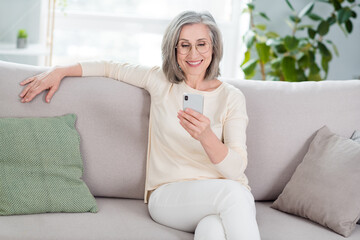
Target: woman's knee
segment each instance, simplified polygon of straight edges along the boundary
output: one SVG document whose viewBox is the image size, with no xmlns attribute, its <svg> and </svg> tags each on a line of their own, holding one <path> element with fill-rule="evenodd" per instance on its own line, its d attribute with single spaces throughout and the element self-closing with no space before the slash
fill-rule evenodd
<svg viewBox="0 0 360 240">
<path fill-rule="evenodd" d="M 246 208 L 252 208 L 255 206 L 254 199 L 253 195 L 251 193 L 246 187 L 239 183 L 235 181 L 231 180 L 224 180 L 224 186 L 222 192 L 223 196 L 222 197 L 222 202 L 226 204 L 224 205 L 230 206 L 234 204 L 238 204 Z"/>
<path fill-rule="evenodd" d="M 194 240 L 226 240 L 224 228 L 222 224 L 222 222 L 219 216 L 220 215 L 209 215 L 205 217 L 204 217 L 198 224 L 195 231 L 195 235 Z"/>
</svg>

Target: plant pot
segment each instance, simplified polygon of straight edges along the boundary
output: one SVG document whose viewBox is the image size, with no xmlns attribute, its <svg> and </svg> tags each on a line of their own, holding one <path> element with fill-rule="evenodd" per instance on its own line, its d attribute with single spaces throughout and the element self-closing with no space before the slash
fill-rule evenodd
<svg viewBox="0 0 360 240">
<path fill-rule="evenodd" d="M 27 38 L 17 38 L 17 48 L 26 48 L 27 46 Z"/>
</svg>

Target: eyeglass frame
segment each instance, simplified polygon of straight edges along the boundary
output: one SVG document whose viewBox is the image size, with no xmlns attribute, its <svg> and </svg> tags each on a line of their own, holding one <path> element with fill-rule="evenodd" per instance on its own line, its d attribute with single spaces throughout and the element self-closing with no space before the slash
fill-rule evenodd
<svg viewBox="0 0 360 240">
<path fill-rule="evenodd" d="M 206 53 L 210 50 L 212 45 L 209 41 L 205 40 L 199 40 L 195 43 L 195 47 L 196 51 L 201 54 L 205 54 Z M 197 45 L 196 44 L 199 42 L 207 42 L 205 43 L 209 44 L 209 48 L 208 50 L 204 52 L 200 52 L 197 48 Z M 180 51 L 177 52 L 182 55 L 186 55 L 190 53 L 193 48 L 193 44 L 189 43 L 191 42 L 185 41 L 183 42 L 185 42 L 189 44 L 190 44 L 190 48 L 188 52 L 186 53 L 180 53 Z M 176 45 L 175 49 L 177 49 L 179 44 L 180 44 L 180 42 Z"/>
</svg>

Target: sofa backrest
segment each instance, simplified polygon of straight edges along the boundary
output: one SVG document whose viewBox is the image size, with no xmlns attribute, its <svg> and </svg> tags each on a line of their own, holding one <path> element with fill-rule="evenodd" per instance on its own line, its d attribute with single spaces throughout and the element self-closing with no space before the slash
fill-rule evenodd
<svg viewBox="0 0 360 240">
<path fill-rule="evenodd" d="M 44 93 L 38 96 L 31 103 L 21 104 L 19 95 L 23 88 L 19 84 L 22 80 L 46 70 L 43 68 L 0 62 L 0 117 L 34 117 L 57 116 L 74 112 L 78 117 L 76 125 L 81 137 L 81 150 L 84 163 L 84 179 L 94 196 L 132 198 L 143 199 L 144 190 L 150 98 L 146 91 L 130 85 L 105 78 L 91 77 L 64 79 L 58 91 L 50 104 L 44 102 Z M 292 83 L 253 81 L 228 79 L 228 82 L 241 89 L 246 98 L 249 123 L 247 130 L 247 140 L 249 164 L 246 171 L 252 191 L 256 200 L 275 200 L 291 177 L 297 166 L 301 162 L 316 131 L 324 125 L 328 126 L 332 131 L 349 138 L 355 129 L 360 129 L 360 80 Z"/>
<path fill-rule="evenodd" d="M 304 157 L 317 130 L 326 124 L 333 132 L 345 137 L 350 138 L 355 129 L 360 129 L 360 80 L 354 80 L 309 82 L 301 82 L 295 83 L 285 82 L 237 80 L 229 80 L 230 83 L 241 89 L 246 98 L 249 121 L 247 131 L 248 165 L 246 172 L 252 192 L 256 200 L 275 200 L 281 192 Z"/>
<path fill-rule="evenodd" d="M 45 93 L 41 94 L 28 104 L 21 103 L 19 96 L 23 88 L 19 84 L 22 80 L 46 70 L 43 68 L 0 62 L 0 117 L 39 117 L 58 116 L 74 112 L 77 116 L 76 126 L 81 138 L 80 146 L 84 165 L 84 173 L 83 178 L 94 196 L 132 198 L 143 199 L 145 184 L 145 172 L 150 101 L 149 95 L 146 91 L 121 82 L 106 78 L 93 77 L 77 78 L 67 78 L 63 80 L 58 91 L 54 96 L 50 104 L 45 103 Z"/>
</svg>

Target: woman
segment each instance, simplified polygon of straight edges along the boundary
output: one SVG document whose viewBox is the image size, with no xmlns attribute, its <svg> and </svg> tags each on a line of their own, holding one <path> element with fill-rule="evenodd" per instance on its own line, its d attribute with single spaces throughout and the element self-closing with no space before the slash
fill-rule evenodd
<svg viewBox="0 0 360 240">
<path fill-rule="evenodd" d="M 157 222 L 176 229 L 195 233 L 195 239 L 219 239 L 237 240 L 242 239 L 255 240 L 260 238 L 255 216 L 254 199 L 249 189 L 248 182 L 244 172 L 247 165 L 246 138 L 245 134 L 248 121 L 244 95 L 236 88 L 215 78 L 219 76 L 219 65 L 223 49 L 220 31 L 210 13 L 184 12 L 177 16 L 170 24 L 165 33 L 162 44 L 163 67 L 149 68 L 111 62 L 84 62 L 66 67 L 58 67 L 37 76 L 24 80 L 21 85 L 27 85 L 20 95 L 22 102 L 28 102 L 44 90 L 49 89 L 46 99 L 49 103 L 59 86 L 62 79 L 67 76 L 107 76 L 145 89 L 151 94 L 150 125 L 146 179 L 145 197 L 151 217 Z M 181 110 L 183 93 L 192 93 L 204 95 L 203 115 L 191 109 Z"/>
</svg>

